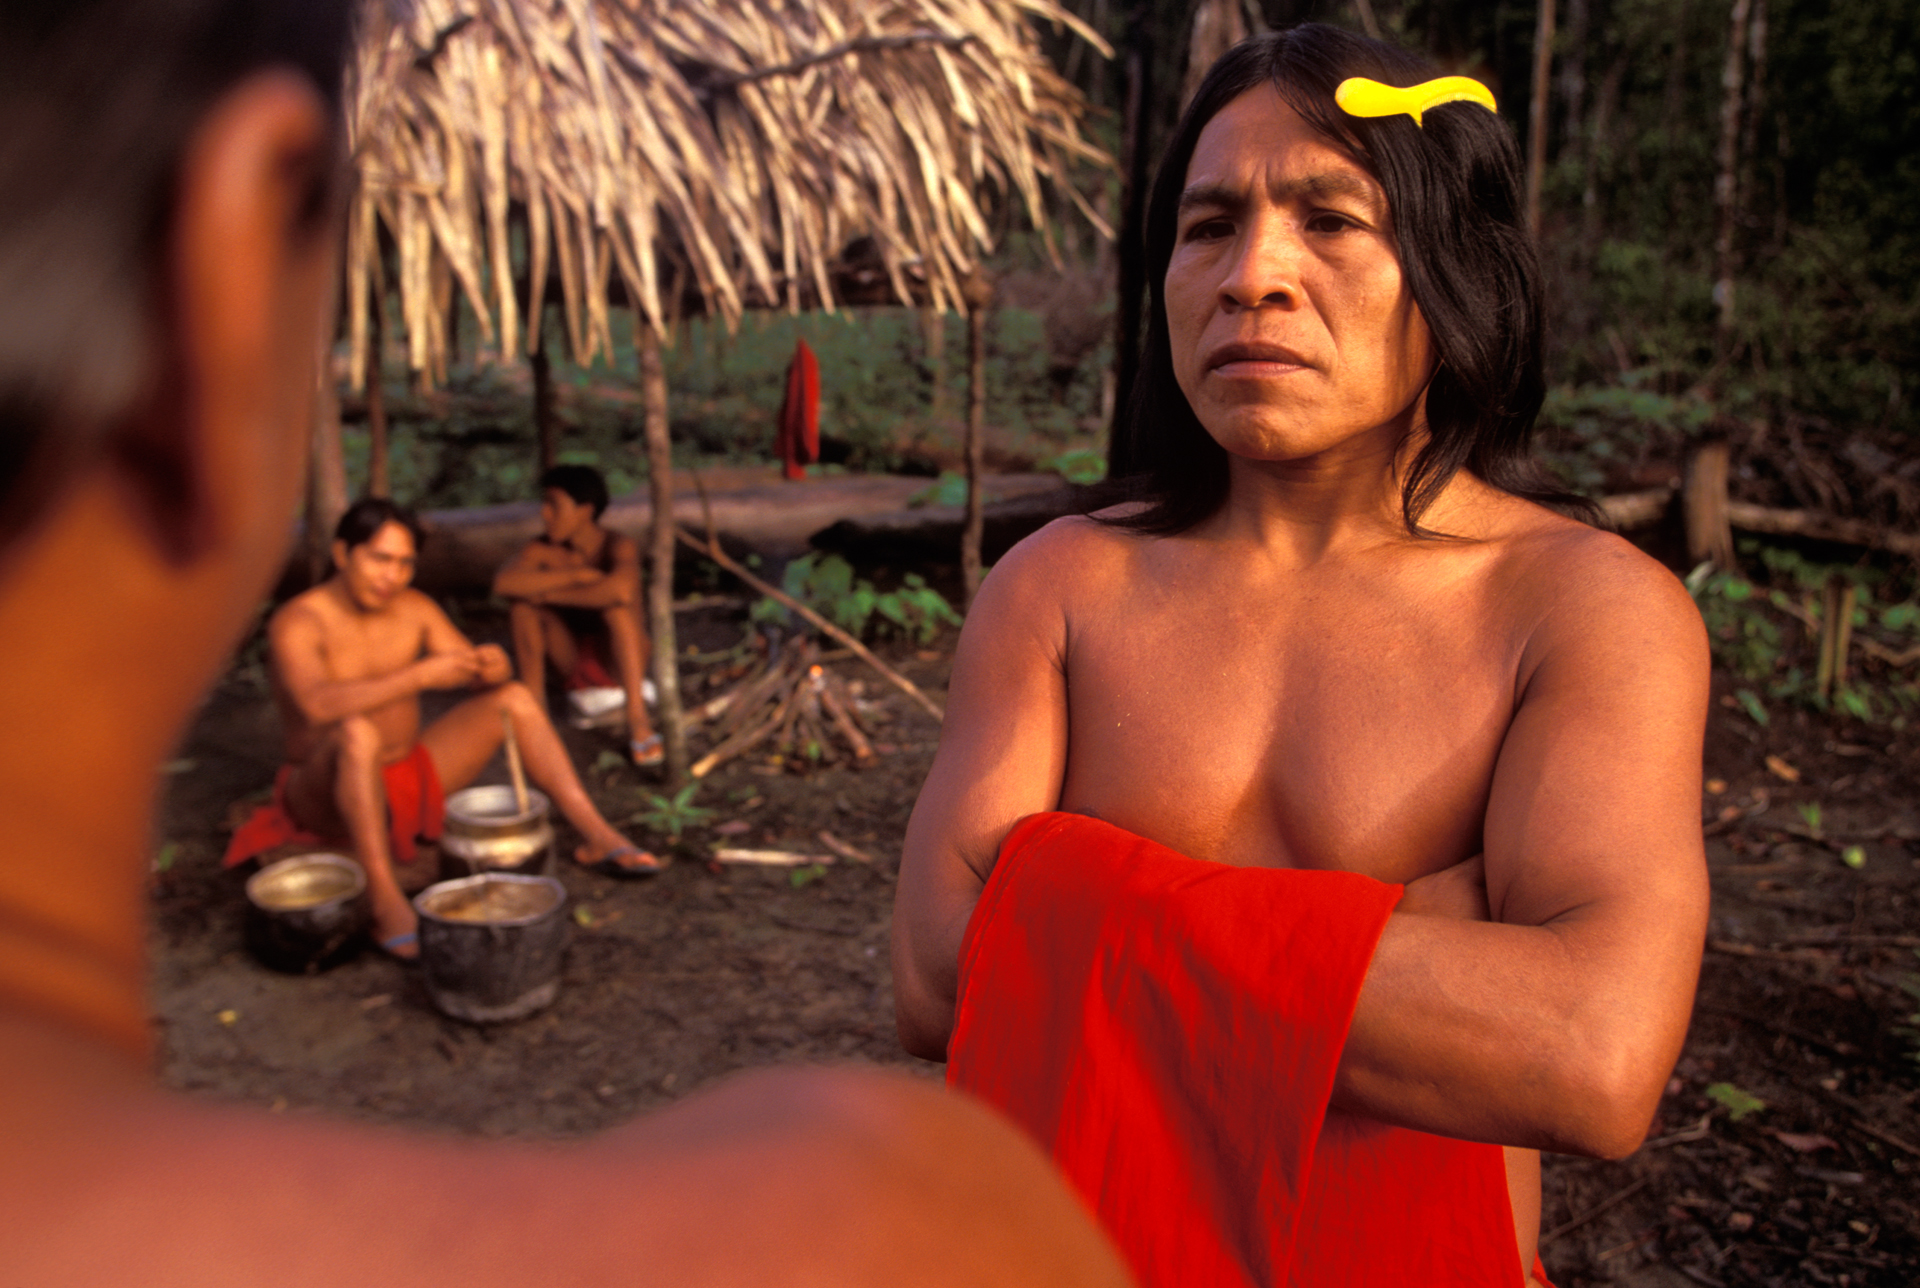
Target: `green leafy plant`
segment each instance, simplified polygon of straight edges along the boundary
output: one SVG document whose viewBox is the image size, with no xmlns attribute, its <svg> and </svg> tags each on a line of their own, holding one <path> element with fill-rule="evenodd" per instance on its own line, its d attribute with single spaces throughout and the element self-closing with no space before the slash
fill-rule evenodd
<svg viewBox="0 0 1920 1288">
<path fill-rule="evenodd" d="M 825 876 L 828 869 L 823 865 L 816 863 L 793 868 L 790 873 L 789 880 L 792 888 L 799 889 Z"/>
<path fill-rule="evenodd" d="M 910 508 L 930 506 L 961 507 L 966 503 L 967 483 L 965 476 L 953 471 L 943 471 L 936 482 L 910 496 L 907 503 Z"/>
<path fill-rule="evenodd" d="M 1069 482 L 1084 485 L 1100 482 L 1107 476 L 1108 462 L 1105 454 L 1091 448 L 1080 448 L 1067 451 L 1040 463 L 1042 468 L 1056 472 Z"/>
<path fill-rule="evenodd" d="M 904 574 L 899 588 L 881 593 L 869 580 L 857 577 L 851 565 L 841 556 L 810 553 L 788 564 L 783 580 L 783 590 L 854 636 L 875 632 L 890 632 L 922 644 L 931 641 L 943 625 L 959 625 L 961 620 L 942 595 L 915 573 Z M 785 610 L 772 599 L 762 599 L 751 612 L 755 620 L 778 620 Z"/>
<path fill-rule="evenodd" d="M 650 808 L 633 816 L 631 822 L 655 831 L 664 831 L 677 841 L 686 828 L 702 824 L 714 814 L 715 810 L 694 804 L 693 799 L 701 784 L 692 782 L 670 797 L 651 793 L 647 798 Z"/>
<path fill-rule="evenodd" d="M 1822 808 L 1817 802 L 1802 802 L 1797 807 L 1808 835 L 1816 841 L 1823 838 L 1822 823 Z"/>
<path fill-rule="evenodd" d="M 1748 1115 L 1765 1110 L 1768 1106 L 1764 1101 L 1730 1083 L 1720 1082 L 1709 1085 L 1705 1090 L 1706 1096 L 1725 1108 L 1731 1121 L 1738 1122 Z"/>
</svg>

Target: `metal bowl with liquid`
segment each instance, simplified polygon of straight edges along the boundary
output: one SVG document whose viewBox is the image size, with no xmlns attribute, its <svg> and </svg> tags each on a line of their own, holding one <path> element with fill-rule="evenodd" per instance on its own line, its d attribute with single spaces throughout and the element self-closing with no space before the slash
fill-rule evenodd
<svg viewBox="0 0 1920 1288">
<path fill-rule="evenodd" d="M 294 973 L 315 973 L 347 959 L 361 947 L 372 917 L 364 870 L 352 858 L 332 853 L 311 853 L 278 860 L 252 875 L 246 883 L 247 904 L 246 939 L 249 947 L 267 966 Z"/>
<path fill-rule="evenodd" d="M 566 892 L 559 881 L 550 877 L 493 872 L 434 884 L 413 899 L 419 918 L 420 961 L 427 989 L 436 1007 L 451 1017 L 478 1023 L 501 1022 L 529 1015 L 550 1003 L 556 996 L 567 935 Z"/>
</svg>

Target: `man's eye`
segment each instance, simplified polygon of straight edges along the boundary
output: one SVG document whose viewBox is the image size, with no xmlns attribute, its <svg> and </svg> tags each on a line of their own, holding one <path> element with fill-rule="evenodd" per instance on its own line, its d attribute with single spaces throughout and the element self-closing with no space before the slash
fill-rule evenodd
<svg viewBox="0 0 1920 1288">
<path fill-rule="evenodd" d="M 1320 211 L 1309 217 L 1306 225 L 1309 231 L 1320 233 L 1337 233 L 1360 227 L 1357 221 L 1341 213 L 1330 211 Z"/>
<path fill-rule="evenodd" d="M 1207 219 L 1198 221 L 1189 226 L 1184 239 L 1190 241 L 1203 241 L 1219 239 L 1232 235 L 1232 224 L 1224 219 Z"/>
</svg>

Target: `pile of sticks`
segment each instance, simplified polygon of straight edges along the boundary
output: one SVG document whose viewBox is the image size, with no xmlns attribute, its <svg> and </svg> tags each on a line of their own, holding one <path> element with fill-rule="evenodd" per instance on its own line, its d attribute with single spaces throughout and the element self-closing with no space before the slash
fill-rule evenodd
<svg viewBox="0 0 1920 1288">
<path fill-rule="evenodd" d="M 692 720 L 714 720 L 712 749 L 690 767 L 693 778 L 702 778 L 723 763 L 765 745 L 787 765 L 803 768 L 850 759 L 857 767 L 873 763 L 875 751 L 859 721 L 856 705 L 841 680 L 823 666 L 818 644 L 810 638 L 792 638 L 770 652 L 765 665 L 728 691 L 689 713 Z"/>
</svg>

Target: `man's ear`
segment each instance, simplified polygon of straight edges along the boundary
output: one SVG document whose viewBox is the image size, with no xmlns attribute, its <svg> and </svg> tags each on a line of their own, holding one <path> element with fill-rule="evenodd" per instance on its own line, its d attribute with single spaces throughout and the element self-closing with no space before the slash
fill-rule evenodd
<svg viewBox="0 0 1920 1288">
<path fill-rule="evenodd" d="M 348 561 L 349 549 L 345 541 L 337 539 L 330 544 L 331 561 L 336 571 L 344 571 Z"/>
<path fill-rule="evenodd" d="M 323 101 L 311 85 L 293 72 L 271 71 L 250 77 L 218 100 L 195 128 L 181 158 L 153 320 L 159 376 L 149 396 L 114 438 L 120 471 L 164 558 L 176 564 L 193 561 L 217 544 L 251 540 L 263 518 L 284 530 L 302 480 L 325 322 L 330 319 L 338 238 L 332 217 L 337 170 L 334 133 Z"/>
</svg>

